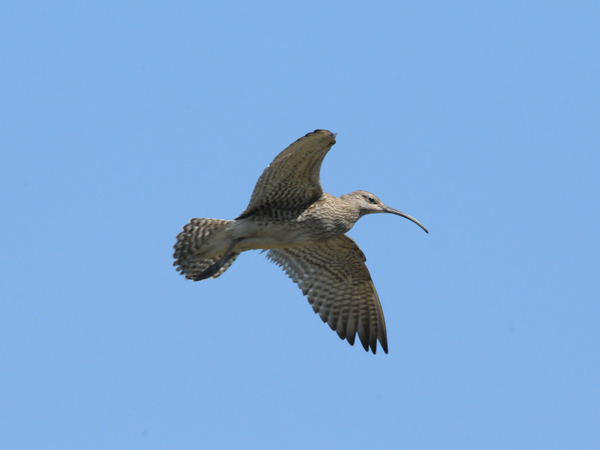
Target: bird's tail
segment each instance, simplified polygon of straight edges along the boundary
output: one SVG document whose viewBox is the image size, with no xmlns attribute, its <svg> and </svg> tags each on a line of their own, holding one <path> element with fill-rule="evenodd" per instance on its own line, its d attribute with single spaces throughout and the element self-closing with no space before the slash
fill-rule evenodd
<svg viewBox="0 0 600 450">
<path fill-rule="evenodd" d="M 188 279 L 198 280 L 198 276 L 207 269 L 220 261 L 225 253 L 225 249 L 221 254 L 215 254 L 210 249 L 217 240 L 221 237 L 227 237 L 221 235 L 228 229 L 227 225 L 233 222 L 228 220 L 195 218 L 190 220 L 190 222 L 183 227 L 183 231 L 177 235 L 177 241 L 174 246 L 175 251 L 173 255 L 175 259 L 174 265 L 178 271 Z M 239 253 L 231 253 L 217 272 L 212 275 L 212 278 L 217 278 L 227 270 L 239 255 Z M 206 257 L 207 253 L 211 255 Z"/>
</svg>

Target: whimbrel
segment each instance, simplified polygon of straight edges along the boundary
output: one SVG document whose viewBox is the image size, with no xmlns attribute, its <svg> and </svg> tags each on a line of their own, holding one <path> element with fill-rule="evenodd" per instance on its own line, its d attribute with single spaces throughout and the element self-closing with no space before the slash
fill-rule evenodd
<svg viewBox="0 0 600 450">
<path fill-rule="evenodd" d="M 360 190 L 337 197 L 324 192 L 320 182 L 320 169 L 324 158 L 335 142 L 336 135 L 326 130 L 315 130 L 296 141 L 280 153 L 264 171 L 256 184 L 249 204 L 245 211 L 233 221 L 216 219 L 191 219 L 178 236 L 174 249 L 175 267 L 188 279 L 196 281 L 221 276 L 242 252 L 257 249 L 268 250 L 267 257 L 281 267 L 307 297 L 314 310 L 339 336 L 354 345 L 356 333 L 365 350 L 376 353 L 377 339 L 386 354 L 388 349 L 385 321 L 379 298 L 365 263 L 366 258 L 353 239 L 345 235 L 362 216 L 374 213 L 389 213 L 401 216 L 415 223 L 428 232 L 422 224 L 411 216 L 385 205 L 374 194 Z"/>
</svg>

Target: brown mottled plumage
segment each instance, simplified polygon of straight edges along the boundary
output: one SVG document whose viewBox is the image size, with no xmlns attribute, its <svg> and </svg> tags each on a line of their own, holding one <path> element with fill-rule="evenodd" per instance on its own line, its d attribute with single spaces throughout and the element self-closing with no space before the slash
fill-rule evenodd
<svg viewBox="0 0 600 450">
<path fill-rule="evenodd" d="M 279 154 L 265 170 L 258 180 L 247 209 L 233 221 L 214 219 L 192 219 L 177 237 L 174 256 L 177 269 L 189 279 L 196 281 L 221 276 L 242 252 L 254 249 L 268 250 L 267 257 L 282 267 L 307 297 L 314 310 L 339 336 L 353 345 L 357 333 L 364 348 L 375 353 L 378 339 L 384 351 L 388 352 L 386 329 L 380 301 L 365 263 L 366 258 L 353 240 L 345 235 L 361 216 L 372 213 L 392 213 L 409 219 L 428 232 L 416 219 L 385 205 L 374 195 L 365 191 L 356 191 L 338 198 L 324 192 L 320 182 L 320 168 L 325 156 L 335 142 L 335 134 L 325 130 L 317 130 L 299 139 Z"/>
</svg>

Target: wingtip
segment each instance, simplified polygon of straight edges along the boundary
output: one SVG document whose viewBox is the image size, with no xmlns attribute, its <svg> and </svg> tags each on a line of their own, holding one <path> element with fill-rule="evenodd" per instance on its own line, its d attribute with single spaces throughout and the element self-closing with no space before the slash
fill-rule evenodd
<svg viewBox="0 0 600 450">
<path fill-rule="evenodd" d="M 385 354 L 389 354 L 388 353 L 387 343 L 385 346 L 384 344 L 380 342 L 381 349 L 383 350 Z M 377 347 L 376 343 L 374 347 L 373 345 L 371 348 L 372 353 L 375 355 L 377 351 Z M 366 349 L 367 353 L 369 350 L 370 349 Z"/>
<path fill-rule="evenodd" d="M 317 129 L 312 133 L 318 133 L 323 134 L 330 137 L 334 138 L 336 137 L 338 133 L 332 133 L 331 131 L 323 129 Z"/>
</svg>

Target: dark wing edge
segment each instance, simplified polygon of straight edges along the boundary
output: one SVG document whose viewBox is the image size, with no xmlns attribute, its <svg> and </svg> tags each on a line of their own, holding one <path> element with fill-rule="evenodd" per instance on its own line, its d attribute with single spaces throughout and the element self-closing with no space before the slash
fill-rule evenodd
<svg viewBox="0 0 600 450">
<path fill-rule="evenodd" d="M 319 199 L 322 195 L 323 191 L 320 181 L 320 171 L 322 163 L 327 153 L 335 143 L 336 133 L 319 129 L 307 134 L 290 145 L 276 156 L 269 166 L 264 170 L 257 182 L 247 208 L 237 219 L 246 217 L 263 208 L 277 209 L 306 208 Z"/>
<path fill-rule="evenodd" d="M 286 274 L 297 284 L 312 306 L 315 313 L 336 332 L 341 339 L 345 339 L 353 346 L 357 333 L 364 349 L 376 353 L 378 340 L 384 352 L 388 353 L 387 333 L 384 316 L 380 300 L 365 263 L 364 255 L 354 241 L 346 236 L 341 236 L 312 245 L 282 249 L 270 249 L 266 257 L 284 269 Z"/>
</svg>

